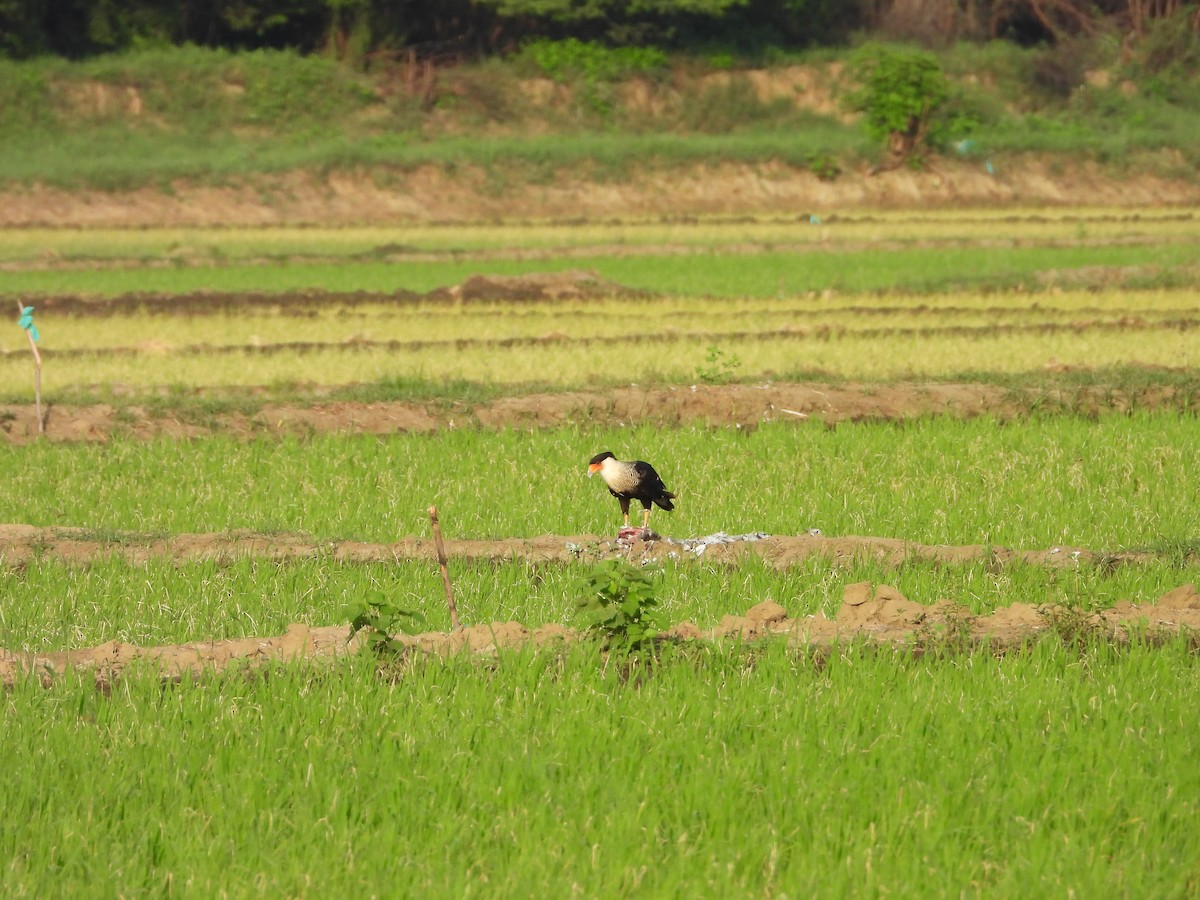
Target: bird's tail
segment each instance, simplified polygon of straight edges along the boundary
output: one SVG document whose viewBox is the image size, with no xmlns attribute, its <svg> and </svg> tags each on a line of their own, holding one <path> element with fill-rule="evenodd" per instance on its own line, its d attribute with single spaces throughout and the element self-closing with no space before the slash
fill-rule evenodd
<svg viewBox="0 0 1200 900">
<path fill-rule="evenodd" d="M 662 495 L 652 501 L 655 503 L 661 508 L 665 510 L 670 511 L 674 509 L 674 505 L 671 501 L 676 495 L 668 491 L 664 491 Z"/>
</svg>

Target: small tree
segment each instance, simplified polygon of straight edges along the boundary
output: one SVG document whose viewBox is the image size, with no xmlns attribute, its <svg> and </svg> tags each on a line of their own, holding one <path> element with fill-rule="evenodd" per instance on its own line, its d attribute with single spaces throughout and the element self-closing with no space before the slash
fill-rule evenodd
<svg viewBox="0 0 1200 900">
<path fill-rule="evenodd" d="M 866 126 L 871 137 L 886 141 L 891 167 L 907 159 L 919 164 L 933 117 L 950 96 L 949 84 L 936 57 L 924 51 L 893 49 L 877 45 L 865 45 L 851 61 L 850 75 L 859 86 L 846 96 L 846 105 L 850 110 L 864 113 Z"/>
</svg>

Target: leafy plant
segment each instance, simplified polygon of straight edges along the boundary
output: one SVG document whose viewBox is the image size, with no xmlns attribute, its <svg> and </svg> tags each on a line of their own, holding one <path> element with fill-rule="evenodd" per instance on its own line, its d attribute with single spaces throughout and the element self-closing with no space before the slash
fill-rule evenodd
<svg viewBox="0 0 1200 900">
<path fill-rule="evenodd" d="M 563 40 L 538 39 L 526 45 L 521 51 L 520 60 L 530 63 L 548 77 L 559 83 L 575 82 L 577 102 L 590 111 L 607 116 L 613 111 L 616 99 L 612 87 L 615 83 L 637 76 L 653 75 L 667 70 L 668 58 L 664 52 L 654 47 L 608 47 L 599 43 L 570 38 Z"/>
<path fill-rule="evenodd" d="M 637 650 L 646 646 L 663 626 L 657 611 L 658 602 L 653 578 L 650 572 L 640 569 L 621 559 L 609 559 L 596 564 L 578 583 L 583 596 L 577 601 L 577 607 L 588 630 L 603 636 L 610 647 Z"/>
<path fill-rule="evenodd" d="M 1038 606 L 1038 611 L 1052 632 L 1056 634 L 1065 646 L 1078 648 L 1098 639 L 1103 635 L 1103 628 L 1098 618 L 1083 606 L 1057 603 L 1046 603 Z"/>
<path fill-rule="evenodd" d="M 874 139 L 886 141 L 890 154 L 898 160 L 910 158 L 924 146 L 933 117 L 950 96 L 949 84 L 936 57 L 924 51 L 893 49 L 869 43 L 856 53 L 851 63 L 851 78 L 860 85 L 846 96 L 845 104 L 850 110 L 864 113 L 867 130 Z"/>
<path fill-rule="evenodd" d="M 707 56 L 706 61 L 709 67 L 714 70 L 721 71 L 728 71 L 734 68 L 736 61 L 734 55 L 728 52 L 721 51 L 712 53 Z"/>
<path fill-rule="evenodd" d="M 668 62 L 667 54 L 655 47 L 607 47 L 602 44 L 569 38 L 561 41 L 541 39 L 529 43 L 521 50 L 521 57 L 530 61 L 547 76 L 557 81 L 566 81 L 569 76 L 577 76 L 590 84 L 609 81 L 618 81 L 631 76 L 651 74 L 665 70 Z"/>
<path fill-rule="evenodd" d="M 835 180 L 841 173 L 841 167 L 836 158 L 830 154 L 822 152 L 812 152 L 807 158 L 807 165 L 809 169 L 819 180 L 827 182 Z"/>
<path fill-rule="evenodd" d="M 382 590 L 377 592 L 346 608 L 351 627 L 350 636 L 351 640 L 360 630 L 367 629 L 366 642 L 368 647 L 380 656 L 393 656 L 402 652 L 402 647 L 393 637 L 394 633 L 416 634 L 419 630 L 419 626 L 425 622 L 424 616 L 419 613 L 399 606 L 391 602 Z"/>
<path fill-rule="evenodd" d="M 734 379 L 736 371 L 742 364 L 740 358 L 735 354 L 727 354 L 717 346 L 712 345 L 707 348 L 707 353 L 705 359 L 706 365 L 698 366 L 696 370 L 696 378 L 704 384 L 728 384 Z"/>
</svg>

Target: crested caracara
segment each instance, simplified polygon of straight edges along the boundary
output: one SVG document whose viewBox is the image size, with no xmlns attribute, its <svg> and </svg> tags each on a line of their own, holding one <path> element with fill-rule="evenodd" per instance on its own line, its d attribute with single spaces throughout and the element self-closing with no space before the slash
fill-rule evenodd
<svg viewBox="0 0 1200 900">
<path fill-rule="evenodd" d="M 631 500 L 639 500 L 644 508 L 643 530 L 648 528 L 652 504 L 656 504 L 663 509 L 669 511 L 675 509 L 671 499 L 676 496 L 667 490 L 659 475 L 649 463 L 642 461 L 623 462 L 616 459 L 613 453 L 607 451 L 594 456 L 589 463 L 589 476 L 599 473 L 608 487 L 610 493 L 618 499 L 624 519 L 624 526 L 629 527 L 629 509 Z"/>
</svg>

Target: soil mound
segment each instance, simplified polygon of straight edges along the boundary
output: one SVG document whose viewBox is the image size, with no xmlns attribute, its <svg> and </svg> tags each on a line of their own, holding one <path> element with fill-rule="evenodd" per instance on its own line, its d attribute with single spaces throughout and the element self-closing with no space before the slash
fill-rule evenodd
<svg viewBox="0 0 1200 900">
<path fill-rule="evenodd" d="M 576 299 L 580 300 L 622 296 L 635 296 L 640 294 L 616 283 L 602 278 L 593 270 L 571 270 L 557 273 L 534 273 L 510 276 L 496 275 L 474 275 L 459 285 L 429 292 L 428 299 L 437 299 L 443 296 L 456 300 L 476 302 L 522 302 Z"/>
</svg>

